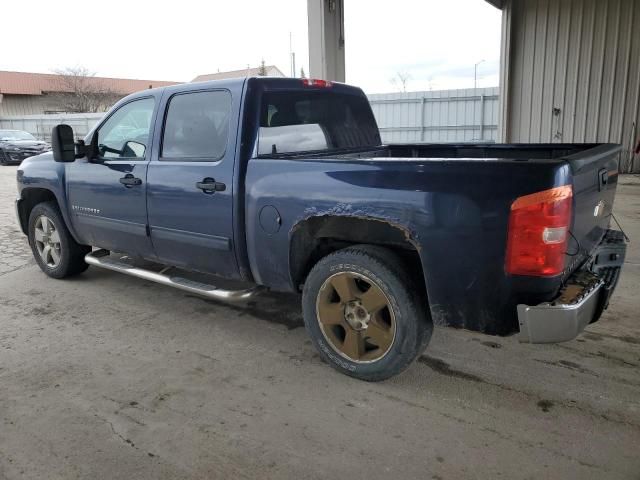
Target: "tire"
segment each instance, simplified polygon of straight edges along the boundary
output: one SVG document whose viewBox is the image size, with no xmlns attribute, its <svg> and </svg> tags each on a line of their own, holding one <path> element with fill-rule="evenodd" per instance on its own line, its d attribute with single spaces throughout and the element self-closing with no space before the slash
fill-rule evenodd
<svg viewBox="0 0 640 480">
<path fill-rule="evenodd" d="M 6 154 L 3 150 L 0 150 L 0 166 L 4 166 L 8 165 Z"/>
<path fill-rule="evenodd" d="M 28 225 L 28 239 L 34 257 L 41 270 L 50 277 L 60 279 L 76 275 L 85 271 L 89 267 L 84 260 L 84 256 L 91 251 L 91 247 L 78 244 L 70 234 L 57 206 L 54 202 L 45 202 L 36 205 L 30 213 Z"/>
<path fill-rule="evenodd" d="M 365 245 L 356 245 L 332 253 L 320 260 L 312 269 L 305 281 L 302 300 L 304 323 L 313 343 L 323 359 L 340 372 L 365 381 L 379 381 L 387 379 L 404 371 L 426 348 L 432 335 L 433 325 L 428 311 L 426 298 L 415 285 L 401 258 L 389 250 L 381 247 Z"/>
</svg>

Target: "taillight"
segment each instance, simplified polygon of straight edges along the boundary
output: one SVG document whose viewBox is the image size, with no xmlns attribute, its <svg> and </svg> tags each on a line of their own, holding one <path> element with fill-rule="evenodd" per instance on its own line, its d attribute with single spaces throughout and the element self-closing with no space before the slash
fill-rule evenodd
<svg viewBox="0 0 640 480">
<path fill-rule="evenodd" d="M 517 275 L 540 276 L 553 276 L 563 273 L 568 234 L 572 215 L 572 188 L 570 184 L 517 198 L 511 206 L 506 257 L 506 273 Z"/>
<path fill-rule="evenodd" d="M 311 87 L 319 87 L 324 88 L 331 87 L 333 82 L 325 80 L 321 79 L 311 79 L 304 78 L 302 81 L 303 85 Z"/>
</svg>

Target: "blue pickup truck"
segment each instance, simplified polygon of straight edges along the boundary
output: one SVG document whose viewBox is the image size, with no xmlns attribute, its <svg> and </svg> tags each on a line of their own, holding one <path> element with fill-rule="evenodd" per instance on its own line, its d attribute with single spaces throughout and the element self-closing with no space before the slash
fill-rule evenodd
<svg viewBox="0 0 640 480">
<path fill-rule="evenodd" d="M 596 321 L 607 306 L 620 273 L 627 244 L 621 231 L 610 229 L 620 147 L 612 144 L 459 144 L 383 144 L 367 98 L 359 88 L 321 80 L 268 78 L 246 78 L 171 86 L 143 91 L 120 100 L 82 141 L 74 142 L 71 127 L 62 124 L 53 129 L 52 151 L 24 160 L 18 170 L 17 217 L 43 273 L 59 279 L 83 272 L 90 265 L 114 270 L 224 301 L 244 301 L 264 289 L 301 293 L 304 322 L 314 344 L 327 363 L 349 375 L 374 382 L 403 371 L 428 345 L 434 325 L 455 327 L 501 336 L 517 334 L 522 342 L 560 342 L 574 339 L 588 324 Z"/>
</svg>

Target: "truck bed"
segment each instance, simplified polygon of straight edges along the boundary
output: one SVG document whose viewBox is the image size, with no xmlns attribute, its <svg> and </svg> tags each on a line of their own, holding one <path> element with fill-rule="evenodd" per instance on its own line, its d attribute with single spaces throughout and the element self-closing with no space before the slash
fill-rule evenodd
<svg viewBox="0 0 640 480">
<path fill-rule="evenodd" d="M 571 233 L 576 251 L 572 264 L 577 264 L 592 252 L 596 245 L 602 240 L 610 222 L 617 181 L 617 158 L 621 148 L 615 144 L 586 143 L 584 144 L 392 144 L 383 146 L 378 150 L 354 154 L 356 158 L 386 159 L 398 161 L 412 159 L 420 161 L 471 161 L 476 160 L 506 163 L 517 162 L 555 164 L 559 165 L 566 163 L 570 168 L 570 179 L 573 189 L 575 218 Z M 603 208 L 594 215 L 595 208 L 603 201 Z"/>
<path fill-rule="evenodd" d="M 593 143 L 579 144 L 475 144 L 387 144 L 374 149 L 340 155 L 339 158 L 378 158 L 401 159 L 443 160 L 456 159 L 464 159 L 468 160 L 477 159 L 530 161 L 535 160 L 553 160 L 562 161 L 567 157 L 577 155 L 589 157 L 588 151 L 603 145 Z M 325 153 L 318 156 L 332 157 Z M 311 157 L 301 153 L 300 157 Z"/>
<path fill-rule="evenodd" d="M 462 144 L 392 144 L 386 146 L 387 155 L 391 157 L 434 158 L 457 158 L 504 159 L 524 161 L 537 160 L 556 160 L 593 149 L 598 144 Z"/>
<path fill-rule="evenodd" d="M 517 332 L 516 304 L 536 305 L 554 299 L 565 281 L 589 259 L 608 230 L 617 180 L 617 160 L 620 146 L 607 144 L 497 145 L 475 144 L 393 144 L 350 152 L 314 154 L 310 152 L 284 156 L 268 156 L 250 161 L 246 180 L 248 197 L 247 219 L 257 218 L 264 205 L 273 205 L 281 211 L 284 234 L 296 232 L 299 224 L 313 217 L 334 216 L 373 218 L 404 228 L 417 246 L 421 258 L 433 320 L 437 324 L 501 335 Z M 573 193 L 573 217 L 563 273 L 552 277 L 529 277 L 506 274 L 505 257 L 511 205 L 517 198 L 569 184 Z M 261 226 L 250 221 L 247 227 L 250 256 L 256 278 L 284 289 L 295 288 L 274 275 L 272 264 L 287 260 L 289 252 L 281 249 L 275 235 L 263 235 Z M 323 193 L 302 198 L 299 191 Z M 600 180 L 604 171 L 607 177 L 606 184 Z M 267 250 L 271 255 L 257 254 Z M 593 213 L 601 201 L 603 206 Z"/>
</svg>

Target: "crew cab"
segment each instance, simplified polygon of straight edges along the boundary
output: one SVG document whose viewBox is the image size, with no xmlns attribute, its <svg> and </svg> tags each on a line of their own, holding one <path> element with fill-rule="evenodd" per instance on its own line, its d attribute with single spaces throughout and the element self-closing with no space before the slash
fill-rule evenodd
<svg viewBox="0 0 640 480">
<path fill-rule="evenodd" d="M 53 151 L 24 160 L 18 170 L 17 217 L 43 273 L 57 279 L 80 273 L 91 264 L 225 301 L 243 301 L 266 290 L 301 293 L 304 323 L 315 347 L 329 364 L 348 375 L 373 382 L 402 372 L 428 345 L 434 325 L 468 329 L 490 335 L 516 335 L 526 343 L 562 342 L 573 339 L 607 307 L 623 264 L 627 241 L 621 231 L 610 229 L 616 187 L 620 146 L 611 144 L 383 144 L 367 98 L 359 88 L 321 80 L 259 77 L 186 84 L 142 91 L 124 98 L 112 108 L 83 141 L 74 143 L 71 128 L 63 124 L 53 129 Z"/>
</svg>

